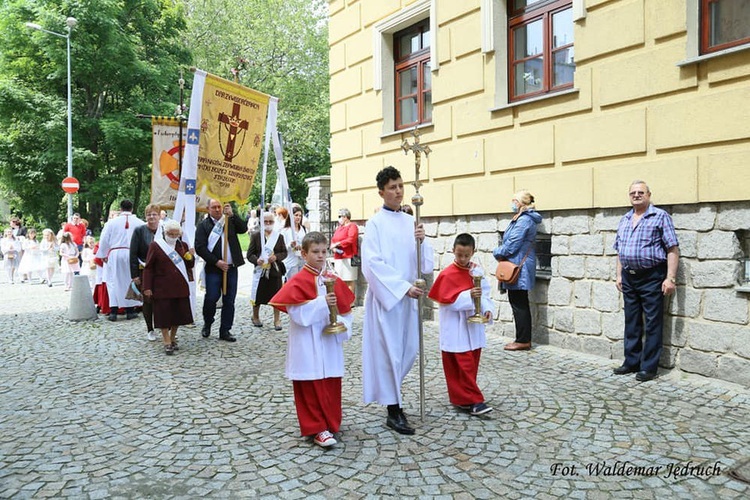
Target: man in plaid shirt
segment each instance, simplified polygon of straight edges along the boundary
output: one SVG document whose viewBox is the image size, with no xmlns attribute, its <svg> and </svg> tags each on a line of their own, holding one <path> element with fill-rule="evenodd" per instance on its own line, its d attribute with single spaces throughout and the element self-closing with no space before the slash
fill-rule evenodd
<svg viewBox="0 0 750 500">
<path fill-rule="evenodd" d="M 678 241 L 670 215 L 651 204 L 651 193 L 645 181 L 637 180 L 630 184 L 629 194 L 632 210 L 625 214 L 619 224 L 614 249 L 618 252 L 616 286 L 623 293 L 625 314 L 624 347 L 625 358 L 622 365 L 614 370 L 614 374 L 621 375 L 636 372 L 636 380 L 643 382 L 656 378 L 662 346 L 664 296 L 674 293 L 679 257 Z M 645 332 L 645 342 L 641 338 Z"/>
</svg>

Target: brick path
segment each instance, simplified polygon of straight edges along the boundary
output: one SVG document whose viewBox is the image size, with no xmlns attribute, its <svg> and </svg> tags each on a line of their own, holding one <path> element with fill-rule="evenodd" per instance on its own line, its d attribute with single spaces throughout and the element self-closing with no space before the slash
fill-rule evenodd
<svg viewBox="0 0 750 500">
<path fill-rule="evenodd" d="M 250 497 L 289 498 L 373 498 L 387 496 L 435 498 L 747 498 L 750 485 L 730 478 L 728 470 L 750 462 L 750 389 L 673 372 L 646 384 L 610 374 L 615 362 L 545 346 L 521 353 L 505 353 L 498 325 L 491 330 L 480 368 L 480 384 L 495 411 L 485 418 L 473 418 L 448 405 L 438 350 L 436 323 L 426 324 L 426 420 L 419 422 L 417 366 L 405 383 L 406 411 L 418 431 L 414 437 L 399 436 L 386 428 L 383 408 L 361 404 L 360 356 L 362 308 L 356 309 L 356 336 L 346 347 L 348 374 L 343 384 L 344 418 L 339 446 L 325 451 L 299 437 L 290 383 L 283 378 L 285 336 L 271 329 L 270 310 L 263 307 L 264 328 L 252 328 L 246 288 L 242 288 L 234 334 L 240 339 L 234 345 L 200 337 L 199 327 L 181 329 L 179 354 L 166 358 L 158 342 L 146 342 L 142 320 L 71 323 L 65 320 L 68 296 L 58 282 L 54 287 L 2 283 L 0 289 L 3 298 L 0 367 L 0 498 L 143 498 Z M 684 466 L 704 466 L 706 475 L 682 474 Z"/>
</svg>

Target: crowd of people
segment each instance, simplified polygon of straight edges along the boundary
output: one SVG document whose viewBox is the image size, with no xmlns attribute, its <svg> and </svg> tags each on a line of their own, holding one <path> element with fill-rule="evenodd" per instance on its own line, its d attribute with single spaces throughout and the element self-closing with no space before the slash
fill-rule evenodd
<svg viewBox="0 0 750 500">
<path fill-rule="evenodd" d="M 40 241 L 14 217 L 0 242 L 8 282 L 31 280 L 33 276 L 48 284 L 59 267 L 68 291 L 73 275 L 88 272 L 95 285 L 94 297 L 99 310 L 113 322 L 123 313 L 128 320 L 137 317 L 136 307 L 142 311 L 149 340 L 156 340 L 155 330 L 159 328 L 166 355 L 178 352 L 177 328 L 195 322 L 195 276 L 203 275 L 202 337 L 209 338 L 220 302 L 219 340 L 236 342 L 233 332 L 239 267 L 247 261 L 254 265 L 252 291 L 252 325 L 261 328 L 260 306 L 272 306 L 274 330 L 282 330 L 281 312 L 289 316 L 286 375 L 292 383 L 300 433 L 322 447 L 334 446 L 341 424 L 341 380 L 345 372 L 343 343 L 352 337 L 352 316 L 359 268 L 368 283 L 364 304 L 362 355 L 363 403 L 376 403 L 386 408 L 386 426 L 405 436 L 416 433 L 403 410 L 402 383 L 416 360 L 419 344 L 419 298 L 428 297 L 438 305 L 442 361 L 449 403 L 475 417 L 493 411 L 476 382 L 482 350 L 486 345 L 485 326 L 494 316 L 487 273 L 474 260 L 476 241 L 468 232 L 457 235 L 452 246 L 453 262 L 441 270 L 428 293 L 420 282 L 419 269 L 430 274 L 434 268 L 433 249 L 422 225 L 403 204 L 404 184 L 399 170 L 387 166 L 377 174 L 376 185 L 383 204 L 367 222 L 360 250 L 358 229 L 348 209 L 339 209 L 339 225 L 329 243 L 324 234 L 307 228 L 300 205 L 268 211 L 251 211 L 247 219 L 236 215 L 230 205 L 211 198 L 206 205 L 207 215 L 196 227 L 194 248 L 181 240 L 182 227 L 155 204 L 146 206 L 144 222 L 133 213 L 132 203 L 126 199 L 105 225 L 98 243 L 86 232 L 86 224 L 76 213 L 56 236 L 46 228 Z M 632 208 L 621 220 L 614 247 L 617 252 L 617 288 L 623 293 L 625 315 L 624 364 L 613 371 L 617 376 L 635 372 L 638 382 L 655 379 L 662 343 L 663 297 L 674 293 L 679 254 L 678 243 L 669 214 L 651 205 L 648 184 L 635 180 L 628 191 Z M 518 268 L 517 279 L 499 282 L 501 293 L 507 293 L 515 324 L 515 340 L 504 347 L 507 351 L 528 351 L 532 346 L 532 317 L 528 296 L 536 277 L 535 237 L 543 217 L 536 211 L 534 196 L 524 189 L 513 194 L 509 207 L 514 214 L 493 254 L 497 261 L 508 261 Z M 249 232 L 249 247 L 243 256 L 238 235 Z"/>
<path fill-rule="evenodd" d="M 0 241 L 0 253 L 3 259 L 3 265 L 8 283 L 45 284 L 52 288 L 53 277 L 60 272 L 65 291 L 71 291 L 73 275 L 81 274 L 92 276 L 90 265 L 91 259 L 92 237 L 86 220 L 80 218 L 80 214 L 74 214 L 70 222 L 63 223 L 57 233 L 48 228 L 43 229 L 40 238 L 35 227 L 25 227 L 20 218 L 13 216 L 10 221 L 10 227 L 6 228 Z"/>
</svg>

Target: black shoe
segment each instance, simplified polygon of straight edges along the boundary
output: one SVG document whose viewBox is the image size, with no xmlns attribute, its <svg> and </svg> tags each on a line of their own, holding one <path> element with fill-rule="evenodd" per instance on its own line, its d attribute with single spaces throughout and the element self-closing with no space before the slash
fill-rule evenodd
<svg viewBox="0 0 750 500">
<path fill-rule="evenodd" d="M 628 366 L 623 364 L 623 365 L 619 367 L 614 369 L 613 372 L 616 375 L 624 375 L 626 374 L 638 372 L 638 368 Z"/>
<path fill-rule="evenodd" d="M 232 334 L 228 331 L 224 332 L 220 332 L 220 334 L 219 339 L 224 341 L 231 342 L 236 342 L 236 338 L 234 336 L 230 335 Z"/>
<path fill-rule="evenodd" d="M 116 312 L 112 312 L 108 315 L 107 319 L 110 321 L 117 321 L 117 314 Z"/>
<path fill-rule="evenodd" d="M 640 382 L 644 382 L 652 380 L 656 378 L 658 373 L 654 372 L 639 371 L 635 376 L 636 380 Z"/>
<path fill-rule="evenodd" d="M 205 324 L 202 329 L 201 332 L 202 337 L 204 338 L 208 338 L 210 335 L 210 325 L 206 324 Z"/>
<path fill-rule="evenodd" d="M 138 313 L 134 312 L 128 312 L 126 315 L 126 319 L 129 320 L 134 319 L 138 317 Z"/>
<path fill-rule="evenodd" d="M 482 402 L 471 406 L 470 413 L 473 416 L 478 416 L 486 414 L 493 411 L 493 408 L 489 406 L 486 403 Z"/>
<path fill-rule="evenodd" d="M 386 425 L 397 432 L 401 434 L 408 435 L 413 435 L 416 431 L 411 427 L 409 426 L 403 413 L 399 413 L 397 416 L 393 416 L 389 415 L 387 418 Z"/>
</svg>

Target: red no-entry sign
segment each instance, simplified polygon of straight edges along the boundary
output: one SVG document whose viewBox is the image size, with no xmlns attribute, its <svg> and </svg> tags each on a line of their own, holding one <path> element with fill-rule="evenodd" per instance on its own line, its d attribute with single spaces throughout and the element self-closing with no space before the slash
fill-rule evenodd
<svg viewBox="0 0 750 500">
<path fill-rule="evenodd" d="M 78 192 L 80 186 L 79 182 L 76 178 L 72 177 L 67 177 L 63 179 L 61 186 L 64 192 L 72 194 Z"/>
</svg>

